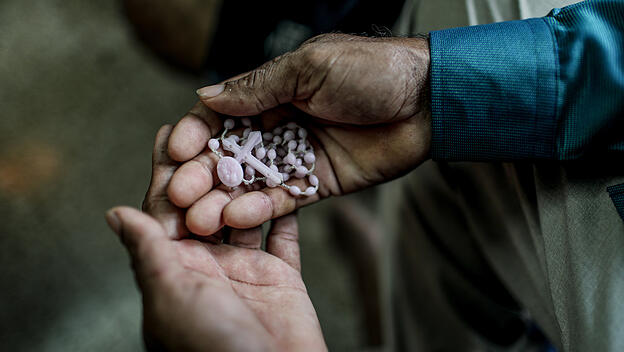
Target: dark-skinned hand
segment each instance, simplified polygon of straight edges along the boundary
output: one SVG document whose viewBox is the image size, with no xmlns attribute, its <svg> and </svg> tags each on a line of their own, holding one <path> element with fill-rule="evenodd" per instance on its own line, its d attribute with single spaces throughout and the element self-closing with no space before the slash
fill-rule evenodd
<svg viewBox="0 0 624 352">
<path fill-rule="evenodd" d="M 230 79 L 221 84 L 199 89 L 200 101 L 175 127 L 168 144 L 168 150 L 172 159 L 184 163 L 174 175 L 168 189 L 169 198 L 177 206 L 188 209 L 185 223 L 191 231 L 199 235 L 212 235 L 225 225 L 237 228 L 251 228 L 289 213 L 302 206 L 333 195 L 341 195 L 391 180 L 410 171 L 428 158 L 431 135 L 430 109 L 428 103 L 429 48 L 425 38 L 371 38 L 340 34 L 331 34 L 312 38 L 295 51 L 283 55 L 252 71 Z M 241 187 L 233 191 L 219 185 L 215 170 L 218 159 L 206 146 L 208 140 L 222 131 L 223 119 L 228 116 L 252 116 L 257 128 L 272 128 L 276 123 L 294 120 L 307 128 L 315 150 L 317 162 L 315 173 L 320 181 L 319 191 L 312 197 L 294 197 L 282 188 L 268 188 L 245 192 Z"/>
</svg>

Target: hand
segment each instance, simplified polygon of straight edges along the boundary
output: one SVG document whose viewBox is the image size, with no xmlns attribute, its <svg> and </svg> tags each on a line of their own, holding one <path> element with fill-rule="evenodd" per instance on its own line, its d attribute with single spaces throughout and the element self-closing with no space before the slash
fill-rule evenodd
<svg viewBox="0 0 624 352">
<path fill-rule="evenodd" d="M 313 38 L 295 51 L 284 55 L 251 72 L 229 80 L 223 84 L 198 90 L 203 105 L 197 105 L 176 125 L 169 143 L 169 154 L 177 161 L 186 162 L 173 177 L 168 193 L 172 201 L 180 207 L 189 207 L 186 222 L 192 232 L 201 235 L 210 235 L 224 225 L 246 229 L 288 213 L 299 207 L 332 195 L 342 195 L 390 180 L 408 172 L 428 158 L 431 131 L 427 92 L 428 83 L 429 53 L 427 40 L 420 38 L 368 38 L 339 34 L 332 34 Z M 212 111 L 233 116 L 260 115 L 260 124 L 269 124 L 277 120 L 296 120 L 308 128 L 315 148 L 317 159 L 316 172 L 321 186 L 318 193 L 311 197 L 294 198 L 281 188 L 265 189 L 240 195 L 230 195 L 225 188 L 213 189 L 217 182 L 214 171 L 217 159 L 205 146 L 208 139 L 222 130 L 222 120 Z M 215 214 L 216 218 L 206 217 L 206 214 Z"/>
<path fill-rule="evenodd" d="M 144 330 L 147 348 L 162 347 L 168 350 L 203 351 L 326 350 L 319 323 L 301 276 L 296 216 L 291 215 L 275 220 L 266 242 L 267 252 L 260 250 L 262 236 L 260 228 L 248 230 L 231 230 L 229 244 L 213 244 L 191 239 L 180 239 L 186 235 L 183 213 L 169 202 L 165 190 L 168 182 L 176 167 L 166 154 L 166 144 L 172 127 L 164 126 L 158 133 L 154 151 L 152 181 L 143 206 L 147 214 L 128 207 L 117 207 L 107 213 L 107 220 L 129 251 L 138 284 L 143 294 Z"/>
</svg>

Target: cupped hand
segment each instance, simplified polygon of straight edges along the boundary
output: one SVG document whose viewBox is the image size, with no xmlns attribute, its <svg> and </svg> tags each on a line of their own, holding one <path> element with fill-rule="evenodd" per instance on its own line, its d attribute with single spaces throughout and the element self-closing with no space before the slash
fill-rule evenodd
<svg viewBox="0 0 624 352">
<path fill-rule="evenodd" d="M 206 87 L 198 90 L 199 97 L 208 107 L 220 113 L 235 116 L 251 116 L 289 102 L 311 116 L 331 121 L 359 125 L 384 123 L 403 120 L 419 115 L 427 108 L 427 92 L 430 57 L 427 38 L 395 38 L 391 37 L 375 38 L 341 34 L 327 34 L 315 37 L 302 44 L 299 49 L 285 54 L 248 73 L 233 78 L 220 85 Z"/>
<path fill-rule="evenodd" d="M 172 128 L 167 126 L 159 130 L 154 151 L 152 181 L 143 206 L 145 213 L 126 207 L 113 208 L 107 215 L 107 220 L 129 251 L 138 284 L 143 294 L 144 330 L 147 347 L 194 351 L 215 350 L 223 351 L 302 350 L 326 350 L 319 323 L 301 277 L 296 216 L 290 215 L 274 220 L 266 242 L 266 252 L 260 249 L 262 236 L 260 228 L 230 231 L 228 244 L 209 243 L 187 238 L 184 223 L 184 213 L 167 200 L 166 186 L 176 167 L 166 154 L 166 143 Z"/>
<path fill-rule="evenodd" d="M 255 70 L 231 79 L 222 84 L 199 89 L 201 104 L 196 105 L 174 128 L 168 147 L 171 158 L 185 163 L 174 175 L 168 191 L 171 200 L 178 206 L 188 208 L 186 224 L 192 232 L 201 235 L 213 234 L 225 225 L 240 228 L 249 228 L 291 212 L 299 207 L 332 195 L 341 195 L 388 181 L 408 172 L 428 158 L 431 133 L 428 91 L 429 50 L 427 40 L 420 38 L 370 38 L 339 34 L 330 34 L 311 39 L 295 51 L 279 57 Z M 281 188 L 267 188 L 246 193 L 241 189 L 233 191 L 219 186 L 215 170 L 218 159 L 206 146 L 208 139 L 222 131 L 222 115 L 233 116 L 259 116 L 253 120 L 260 127 L 272 127 L 277 122 L 295 120 L 307 128 L 316 152 L 317 161 L 315 173 L 321 182 L 318 193 L 311 197 L 293 197 Z"/>
</svg>

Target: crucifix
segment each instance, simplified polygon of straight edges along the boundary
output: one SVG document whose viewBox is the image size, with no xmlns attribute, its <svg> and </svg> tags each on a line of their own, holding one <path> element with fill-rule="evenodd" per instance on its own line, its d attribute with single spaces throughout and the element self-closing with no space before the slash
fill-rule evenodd
<svg viewBox="0 0 624 352">
<path fill-rule="evenodd" d="M 247 139 L 241 147 L 233 138 L 226 138 L 222 140 L 223 149 L 234 154 L 233 157 L 226 156 L 221 158 L 217 165 L 217 171 L 219 178 L 226 186 L 235 187 L 239 185 L 243 180 L 243 171 L 241 163 L 245 163 L 254 170 L 259 172 L 272 182 L 278 185 L 282 183 L 283 178 L 280 172 L 273 170 L 256 158 L 251 152 L 255 146 L 262 142 L 262 135 L 259 131 L 249 132 Z"/>
</svg>

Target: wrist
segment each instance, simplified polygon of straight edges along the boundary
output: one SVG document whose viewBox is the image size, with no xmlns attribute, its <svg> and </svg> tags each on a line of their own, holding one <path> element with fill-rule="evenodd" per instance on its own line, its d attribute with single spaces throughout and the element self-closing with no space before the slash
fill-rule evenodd
<svg viewBox="0 0 624 352">
<path fill-rule="evenodd" d="M 430 88 L 431 66 L 431 60 L 429 38 L 428 34 L 423 34 L 410 38 L 403 38 L 404 45 L 407 49 L 410 62 L 410 72 L 413 82 L 411 85 L 413 95 L 412 100 L 416 107 L 415 111 L 419 113 L 430 113 Z"/>
<path fill-rule="evenodd" d="M 410 158 L 410 165 L 413 169 L 431 157 L 432 129 L 431 94 L 430 84 L 431 70 L 431 60 L 429 38 L 429 34 L 420 34 L 411 38 L 405 38 L 405 43 L 412 60 L 412 74 L 414 82 L 413 87 L 413 98 L 416 108 L 414 109 L 417 113 L 409 119 L 410 138 L 406 139 L 404 149 L 413 151 Z"/>
</svg>

